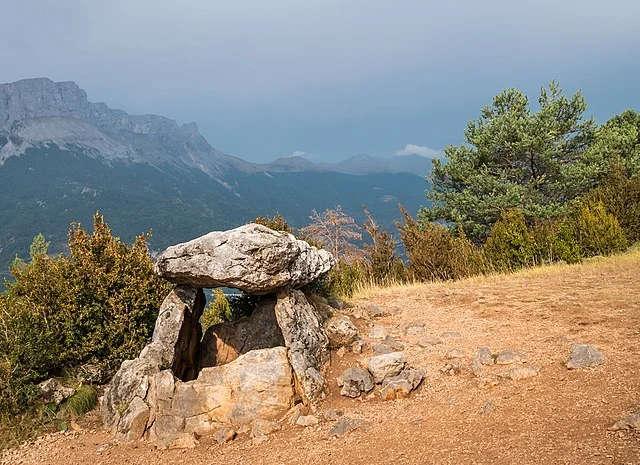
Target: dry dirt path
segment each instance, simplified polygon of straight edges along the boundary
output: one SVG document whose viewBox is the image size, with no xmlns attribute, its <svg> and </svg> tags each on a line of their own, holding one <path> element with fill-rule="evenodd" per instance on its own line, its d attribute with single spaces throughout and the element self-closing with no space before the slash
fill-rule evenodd
<svg viewBox="0 0 640 465">
<path fill-rule="evenodd" d="M 308 428 L 289 426 L 269 436 L 268 442 L 254 446 L 246 435 L 240 435 L 233 443 L 222 446 L 204 437 L 196 449 L 159 451 L 145 443 L 121 445 L 111 444 L 109 435 L 84 429 L 75 434 L 50 436 L 4 457 L 4 463 L 67 465 L 180 464 L 489 464 L 640 464 L 640 433 L 608 431 L 611 425 L 640 405 L 640 254 L 588 262 L 578 266 L 554 266 L 511 275 L 372 291 L 353 300 L 360 308 L 373 304 L 396 313 L 369 321 L 359 321 L 365 332 L 377 325 L 406 345 L 405 354 L 413 366 L 427 370 L 426 382 L 409 399 L 393 401 L 355 400 L 340 397 L 335 385 L 322 409 L 337 408 L 363 420 L 365 426 L 336 440 L 324 439 L 331 422 Z M 527 364 L 541 367 L 539 376 L 518 381 L 502 380 L 496 385 L 483 384 L 469 372 L 449 376 L 438 371 L 445 363 L 445 354 L 456 347 L 471 361 L 480 346 L 496 352 L 511 348 L 526 354 Z M 594 344 L 606 355 L 607 363 L 597 368 L 569 371 L 564 365 L 573 342 Z M 439 336 L 451 330 L 462 336 L 422 349 L 417 342 L 427 336 Z M 333 375 L 368 354 L 366 350 L 361 356 L 352 354 L 334 360 Z M 423 323 L 423 330 L 409 336 L 398 326 L 404 323 Z M 482 413 L 488 401 L 496 407 L 492 412 Z"/>
</svg>

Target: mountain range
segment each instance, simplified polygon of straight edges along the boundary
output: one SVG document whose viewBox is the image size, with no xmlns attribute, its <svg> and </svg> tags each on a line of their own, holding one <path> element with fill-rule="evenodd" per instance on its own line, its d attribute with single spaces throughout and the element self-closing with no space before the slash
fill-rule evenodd
<svg viewBox="0 0 640 465">
<path fill-rule="evenodd" d="M 158 249 L 177 242 L 185 241 L 212 230 L 234 227 L 258 216 L 280 213 L 294 226 L 305 226 L 312 209 L 320 211 L 340 205 L 360 222 L 363 218 L 361 208 L 365 204 L 382 225 L 390 226 L 399 217 L 397 204 L 402 203 L 412 212 L 424 203 L 425 175 L 432 165 L 426 158 L 415 156 L 381 158 L 359 155 L 338 163 L 315 163 L 302 157 L 285 157 L 266 164 L 252 163 L 216 150 L 199 132 L 195 122 L 181 125 L 166 117 L 155 115 L 133 115 L 88 100 L 86 92 L 73 82 L 54 82 L 44 77 L 0 85 L 0 273 L 16 255 L 24 257 L 34 236 L 41 232 L 50 240 L 52 252 L 63 252 L 69 223 L 80 222 L 86 226 L 95 211 L 100 209 L 116 234 L 128 241 L 141 232 L 153 229 L 152 247 Z"/>
</svg>

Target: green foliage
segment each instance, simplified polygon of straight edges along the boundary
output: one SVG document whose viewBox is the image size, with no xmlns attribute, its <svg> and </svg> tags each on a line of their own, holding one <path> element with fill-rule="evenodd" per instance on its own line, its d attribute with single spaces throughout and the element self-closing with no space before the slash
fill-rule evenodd
<svg viewBox="0 0 640 465">
<path fill-rule="evenodd" d="M 628 243 L 634 243 L 640 241 L 640 171 L 634 177 L 628 177 L 625 173 L 624 167 L 618 163 L 613 168 L 601 185 L 589 193 L 584 199 L 588 202 L 601 202 L 607 211 L 614 215 L 623 229 Z"/>
<path fill-rule="evenodd" d="M 232 319 L 232 313 L 229 301 L 221 288 L 214 289 L 214 299 L 209 302 L 201 317 L 201 324 L 204 333 L 210 326 Z"/>
<path fill-rule="evenodd" d="M 32 260 L 36 257 L 41 256 L 45 256 L 51 243 L 46 241 L 44 235 L 40 233 L 34 238 L 32 243 L 30 247 L 29 255 Z"/>
<path fill-rule="evenodd" d="M 606 211 L 602 203 L 593 201 L 579 205 L 571 210 L 568 215 L 556 222 L 552 221 L 539 222 L 532 225 L 527 224 L 521 211 L 515 210 L 505 212 L 502 217 L 494 226 L 483 248 L 485 257 L 491 269 L 499 271 L 511 271 L 526 267 L 562 260 L 568 263 L 576 263 L 587 257 L 598 255 L 608 255 L 626 249 L 626 243 L 624 234 L 615 217 Z"/>
<path fill-rule="evenodd" d="M 97 405 L 98 399 L 98 392 L 95 386 L 89 385 L 82 385 L 76 389 L 75 394 L 67 399 L 61 406 L 61 411 L 63 415 L 68 414 L 74 416 L 80 416 L 92 410 Z"/>
<path fill-rule="evenodd" d="M 458 236 L 454 236 L 448 229 L 439 223 L 419 222 L 412 218 L 406 210 L 402 209 L 405 220 L 404 224 L 397 225 L 400 230 L 400 236 L 405 248 L 410 265 L 409 270 L 415 279 L 423 281 L 458 279 L 478 274 L 484 270 L 484 258 L 481 251 L 467 239 L 462 228 L 458 232 Z"/>
<path fill-rule="evenodd" d="M 568 220 L 570 223 L 570 230 L 573 234 L 573 242 L 579 246 L 581 253 L 584 257 L 589 257 L 599 255 L 607 255 L 624 250 L 627 245 L 625 235 L 616 218 L 611 213 L 607 212 L 602 202 L 590 202 L 579 206 L 576 211 Z"/>
<path fill-rule="evenodd" d="M 434 208 L 420 212 L 423 224 L 435 220 L 443 220 L 462 227 L 468 237 L 477 243 L 483 242 L 504 210 L 520 209 L 528 222 L 538 218 L 551 218 L 564 212 L 568 202 L 579 194 L 583 186 L 575 184 L 582 172 L 588 168 L 579 163 L 584 157 L 585 151 L 595 136 L 596 127 L 593 120 L 582 120 L 587 105 L 579 92 L 568 99 L 556 83 L 552 82 L 548 87 L 542 89 L 538 100 L 540 108 L 536 113 L 530 110 L 528 97 L 516 89 L 505 90 L 494 98 L 492 105 L 483 108 L 479 120 L 469 122 L 465 133 L 467 144 L 447 147 L 448 164 L 436 159 L 431 179 L 433 189 L 428 195 L 434 202 Z"/>
<path fill-rule="evenodd" d="M 536 239 L 527 225 L 522 211 L 513 209 L 503 213 L 501 219 L 495 223 L 487 240 L 484 245 L 483 250 L 487 260 L 495 270 L 504 271 L 515 270 L 535 264 L 537 247 Z"/>
<path fill-rule="evenodd" d="M 264 217 L 260 216 L 255 219 L 254 223 L 260 224 L 269 228 L 273 230 L 287 233 L 292 234 L 293 230 L 281 214 L 277 212 L 277 214 L 271 217 L 267 216 Z"/>
<path fill-rule="evenodd" d="M 332 295 L 348 298 L 352 297 L 355 293 L 367 280 L 367 272 L 365 267 L 361 261 L 346 262 L 341 260 L 336 267 L 331 272 L 327 278 L 329 292 L 325 297 Z"/>
<path fill-rule="evenodd" d="M 71 226 L 68 242 L 70 256 L 47 256 L 44 237 L 35 237 L 31 262 L 17 261 L 11 269 L 13 279 L 6 282 L 7 291 L 0 295 L 0 417 L 3 421 L 29 410 L 36 402 L 38 394 L 37 383 L 48 378 L 62 375 L 66 371 L 87 363 L 97 364 L 112 372 L 124 360 L 136 357 L 151 337 L 160 304 L 172 286 L 155 276 L 147 245 L 148 235 L 139 236 L 131 247 L 112 236 L 111 231 L 99 213 L 94 218 L 94 231 L 90 234 L 77 224 Z"/>
</svg>

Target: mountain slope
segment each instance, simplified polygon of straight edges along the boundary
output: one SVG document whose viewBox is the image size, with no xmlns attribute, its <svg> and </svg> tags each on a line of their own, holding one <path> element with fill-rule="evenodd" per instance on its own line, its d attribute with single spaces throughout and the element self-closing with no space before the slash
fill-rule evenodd
<svg viewBox="0 0 640 465">
<path fill-rule="evenodd" d="M 43 233 L 51 242 L 51 252 L 63 252 L 69 223 L 77 221 L 89 227 L 92 214 L 98 209 L 103 213 L 115 233 L 130 242 L 139 233 L 153 229 L 152 249 L 158 249 L 193 238 L 212 230 L 231 228 L 249 221 L 260 215 L 271 215 L 279 212 L 295 227 L 305 226 L 312 209 L 320 211 L 340 205 L 360 222 L 364 220 L 361 209 L 365 203 L 380 223 L 390 227 L 400 216 L 396 205 L 401 202 L 411 211 L 416 211 L 424 199 L 425 181 L 418 176 L 406 173 L 345 174 L 323 168 L 301 159 L 292 164 L 290 159 L 266 165 L 252 164 L 225 154 L 211 147 L 193 124 L 180 126 L 174 121 L 155 115 L 134 116 L 87 100 L 85 92 L 73 83 L 55 83 L 45 78 L 0 85 L 0 274 L 6 274 L 7 266 L 16 255 L 26 257 L 29 245 L 36 234 Z"/>
</svg>

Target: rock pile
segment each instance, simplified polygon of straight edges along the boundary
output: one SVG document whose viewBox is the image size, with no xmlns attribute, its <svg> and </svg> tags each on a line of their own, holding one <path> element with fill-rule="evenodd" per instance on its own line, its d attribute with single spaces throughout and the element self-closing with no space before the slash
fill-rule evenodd
<svg viewBox="0 0 640 465">
<path fill-rule="evenodd" d="M 373 356 L 366 363 L 367 369 L 357 366 L 346 369 L 336 380 L 341 389 L 341 395 L 354 398 L 358 397 L 363 393 L 369 393 L 374 389 L 376 384 L 380 385 L 379 395 L 381 399 L 388 400 L 406 397 L 420 385 L 425 375 L 424 371 L 407 367 L 407 362 L 403 352 L 392 352 Z"/>
<path fill-rule="evenodd" d="M 166 298 L 160 309 L 151 343 L 144 348 L 137 359 L 125 361 L 108 386 L 102 401 L 103 424 L 120 440 L 129 441 L 146 437 L 165 447 L 194 444 L 198 436 L 219 431 L 223 428 L 249 424 L 260 419 L 271 420 L 287 412 L 297 397 L 308 405 L 314 405 L 323 397 L 330 342 L 323 324 L 326 308 L 321 308 L 297 289 L 317 279 L 332 269 L 335 261 L 329 252 L 315 248 L 291 235 L 278 232 L 257 224 L 250 224 L 227 232 L 213 232 L 194 240 L 168 248 L 157 260 L 156 273 L 178 286 Z M 210 327 L 203 338 L 200 320 L 206 301 L 202 288 L 230 287 L 263 297 L 250 317 Z M 340 343 L 351 343 L 358 337 L 349 321 L 335 320 L 329 326 L 332 339 Z M 226 441 L 231 436 L 230 429 L 217 440 Z"/>
</svg>

